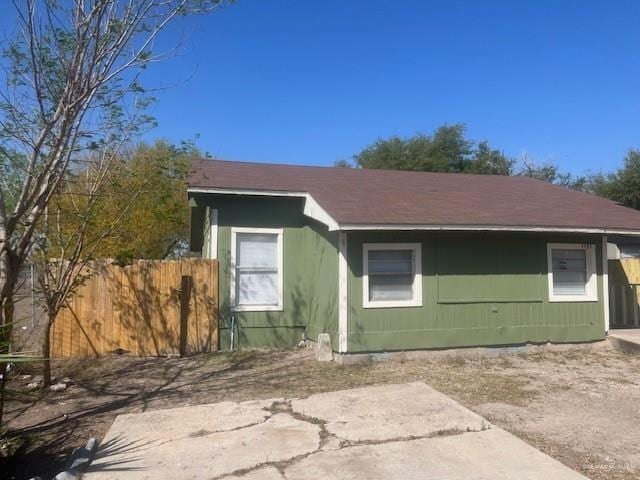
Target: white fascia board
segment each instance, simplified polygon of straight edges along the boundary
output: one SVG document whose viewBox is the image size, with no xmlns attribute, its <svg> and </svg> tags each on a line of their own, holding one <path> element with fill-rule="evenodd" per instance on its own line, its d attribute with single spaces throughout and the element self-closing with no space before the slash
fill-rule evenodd
<svg viewBox="0 0 640 480">
<path fill-rule="evenodd" d="M 338 229 L 347 231 L 378 230 L 404 230 L 408 231 L 413 230 L 438 231 L 488 231 L 511 232 L 543 232 L 566 233 L 579 233 L 621 235 L 640 236 L 640 230 L 622 230 L 591 228 L 567 227 L 544 227 L 512 226 L 463 225 L 412 225 L 376 224 L 372 225 L 358 224 L 341 224 Z"/>
<path fill-rule="evenodd" d="M 307 193 L 305 197 L 304 211 L 303 213 L 307 216 L 316 220 L 324 224 L 328 227 L 329 231 L 339 230 L 339 225 L 318 203 L 311 195 Z"/>
<path fill-rule="evenodd" d="M 188 187 L 187 192 L 190 193 L 220 194 L 239 195 L 267 196 L 290 197 L 305 197 L 308 192 L 298 191 L 261 190 L 255 189 L 234 189 L 211 187 Z"/>
<path fill-rule="evenodd" d="M 305 201 L 303 213 L 307 216 L 327 226 L 330 231 L 339 230 L 339 225 L 320 205 L 308 192 L 259 190 L 241 189 L 205 188 L 187 188 L 188 193 L 222 194 L 229 195 L 269 196 L 276 197 L 287 197 L 304 198 Z"/>
</svg>

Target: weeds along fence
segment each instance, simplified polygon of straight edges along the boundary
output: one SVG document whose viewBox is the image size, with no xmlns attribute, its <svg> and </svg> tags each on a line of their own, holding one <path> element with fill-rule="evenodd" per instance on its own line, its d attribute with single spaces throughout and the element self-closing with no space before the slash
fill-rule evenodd
<svg viewBox="0 0 640 480">
<path fill-rule="evenodd" d="M 218 349 L 218 264 L 216 260 L 187 259 L 166 261 L 138 261 L 125 267 L 97 263 L 92 266 L 92 274 L 76 291 L 68 303 L 67 307 L 60 312 L 51 331 L 52 350 L 50 355 L 54 358 L 75 357 L 95 357 L 113 353 L 127 353 L 138 356 L 161 356 L 213 351 Z"/>
</svg>

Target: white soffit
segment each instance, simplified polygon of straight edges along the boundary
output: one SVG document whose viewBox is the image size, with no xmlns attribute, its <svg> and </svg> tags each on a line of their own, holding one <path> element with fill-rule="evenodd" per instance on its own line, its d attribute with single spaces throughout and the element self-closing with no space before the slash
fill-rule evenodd
<svg viewBox="0 0 640 480">
<path fill-rule="evenodd" d="M 214 194 L 237 195 L 264 196 L 305 198 L 303 214 L 326 225 L 330 231 L 340 230 L 338 223 L 320 205 L 308 192 L 282 191 L 252 190 L 212 188 L 188 188 L 188 193 L 207 193 Z"/>
</svg>

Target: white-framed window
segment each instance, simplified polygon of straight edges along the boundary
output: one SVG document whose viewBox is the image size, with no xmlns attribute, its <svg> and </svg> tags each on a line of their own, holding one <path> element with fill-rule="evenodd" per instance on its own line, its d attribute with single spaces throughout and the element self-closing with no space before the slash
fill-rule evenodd
<svg viewBox="0 0 640 480">
<path fill-rule="evenodd" d="M 233 311 L 281 311 L 283 307 L 283 229 L 249 228 L 233 227 L 231 231 L 230 292 L 230 299 Z"/>
<path fill-rule="evenodd" d="M 422 306 L 421 243 L 365 243 L 363 247 L 363 308 L 378 308 L 401 307 Z"/>
<path fill-rule="evenodd" d="M 548 274 L 549 302 L 585 302 L 598 300 L 596 266 L 596 253 L 594 244 L 550 243 L 547 246 Z"/>
</svg>

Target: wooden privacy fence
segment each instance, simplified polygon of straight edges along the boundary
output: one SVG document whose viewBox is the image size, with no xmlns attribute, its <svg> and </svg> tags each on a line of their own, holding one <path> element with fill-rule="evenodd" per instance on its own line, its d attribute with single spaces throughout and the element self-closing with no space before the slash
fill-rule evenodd
<svg viewBox="0 0 640 480">
<path fill-rule="evenodd" d="M 640 258 L 624 258 L 617 260 L 609 260 L 608 264 L 609 268 L 609 293 L 610 323 L 612 328 L 625 328 L 640 327 Z"/>
<path fill-rule="evenodd" d="M 60 312 L 51 331 L 51 357 L 90 357 L 113 353 L 129 353 L 139 356 L 157 356 L 211 351 L 218 349 L 218 264 L 216 260 L 187 259 L 172 261 L 139 261 L 124 267 L 113 265 L 92 265 L 94 273 L 76 290 L 67 307 Z"/>
</svg>

